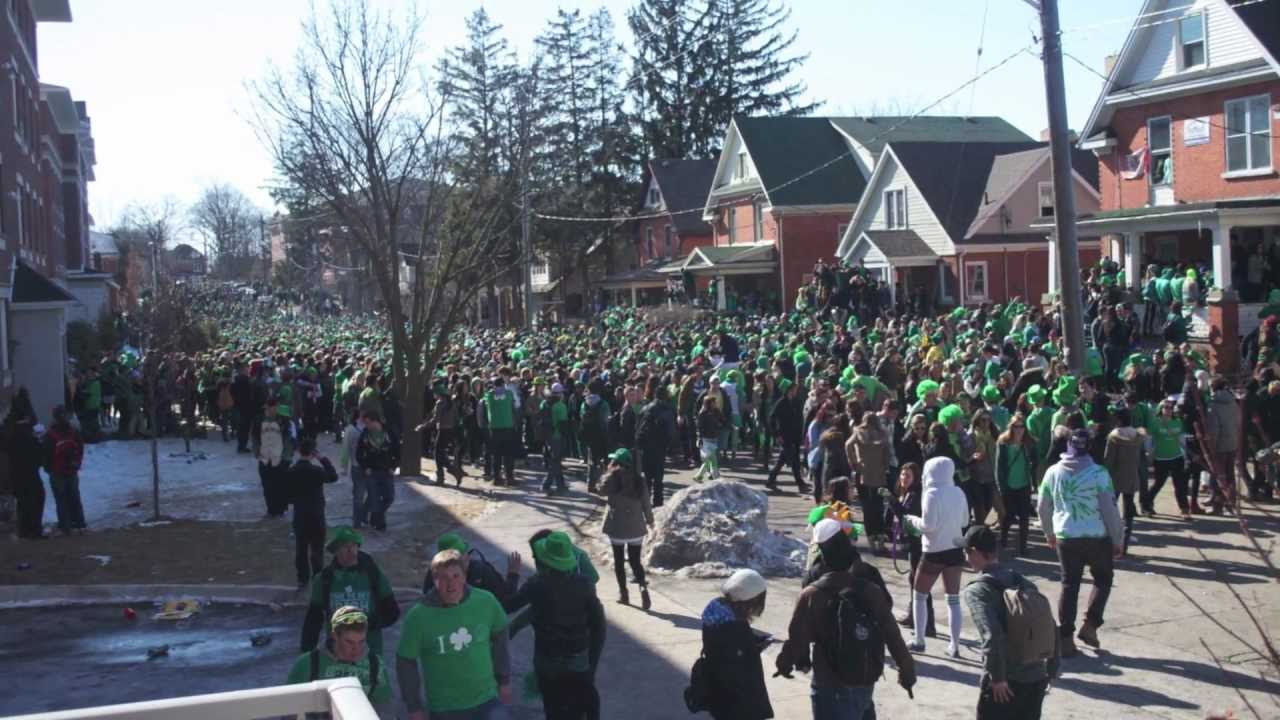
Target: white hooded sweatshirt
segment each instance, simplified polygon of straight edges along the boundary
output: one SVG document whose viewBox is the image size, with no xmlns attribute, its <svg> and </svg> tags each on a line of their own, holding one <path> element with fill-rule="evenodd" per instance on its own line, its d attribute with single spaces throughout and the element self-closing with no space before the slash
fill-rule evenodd
<svg viewBox="0 0 1280 720">
<path fill-rule="evenodd" d="M 910 515 L 906 516 L 908 522 L 922 534 L 922 552 L 935 553 L 962 547 L 964 526 L 969 522 L 969 510 L 965 493 L 954 483 L 954 465 L 951 459 L 944 457 L 937 457 L 926 461 L 923 471 L 922 517 Z"/>
</svg>

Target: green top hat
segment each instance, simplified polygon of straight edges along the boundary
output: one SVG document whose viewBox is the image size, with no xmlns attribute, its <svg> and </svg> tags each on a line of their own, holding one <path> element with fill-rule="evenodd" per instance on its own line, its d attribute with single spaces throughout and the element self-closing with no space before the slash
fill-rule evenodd
<svg viewBox="0 0 1280 720">
<path fill-rule="evenodd" d="M 578 562 L 572 543 L 567 535 L 562 532 L 556 531 L 550 533 L 545 537 L 533 543 L 533 552 L 536 560 L 550 568 L 563 572 L 570 572 L 576 569 Z"/>
</svg>

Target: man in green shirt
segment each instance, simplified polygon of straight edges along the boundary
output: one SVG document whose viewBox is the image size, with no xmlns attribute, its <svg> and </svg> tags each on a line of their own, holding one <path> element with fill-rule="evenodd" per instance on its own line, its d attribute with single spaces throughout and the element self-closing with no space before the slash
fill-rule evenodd
<svg viewBox="0 0 1280 720">
<path fill-rule="evenodd" d="M 391 698 L 391 686 L 388 672 L 376 653 L 367 652 L 366 641 L 369 619 L 360 609 L 352 606 L 344 606 L 335 611 L 329 623 L 332 629 L 330 646 L 310 650 L 298 658 L 288 674 L 287 684 L 299 684 L 320 680 L 353 677 L 359 680 L 369 700 L 380 714 L 388 710 L 387 706 Z"/>
<path fill-rule="evenodd" d="M 315 647 L 321 635 L 322 627 L 330 611 L 337 607 L 352 606 L 357 608 L 368 617 L 367 640 L 372 653 L 382 655 L 382 629 L 392 625 L 400 618 L 400 609 L 389 581 L 372 557 L 360 551 L 362 536 L 348 525 L 335 528 L 326 549 L 333 555 L 332 561 L 312 579 L 308 611 L 303 626 L 301 648 L 303 653 Z"/>
<path fill-rule="evenodd" d="M 511 392 L 501 377 L 495 377 L 491 380 L 491 388 L 481 399 L 481 411 L 484 416 L 484 425 L 488 429 L 490 445 L 489 451 L 493 458 L 493 477 L 495 485 L 514 484 L 514 461 L 518 439 L 515 426 L 516 404 Z"/>
<path fill-rule="evenodd" d="M 397 650 L 397 675 L 410 720 L 426 720 L 428 711 L 432 720 L 506 720 L 509 716 L 505 706 L 512 702 L 507 615 L 491 593 L 467 586 L 460 554 L 455 550 L 446 550 L 436 554 L 431 563 L 434 587 L 407 614 Z M 425 713 L 422 691 L 426 687 Z"/>
<path fill-rule="evenodd" d="M 566 490 L 563 465 L 568 427 L 568 409 L 563 399 L 564 393 L 564 386 L 558 382 L 551 385 L 550 396 L 544 402 L 544 406 L 539 412 L 538 423 L 547 425 L 543 430 L 547 433 L 546 464 L 546 475 L 542 484 L 543 493 L 551 494 L 553 490 L 561 492 Z"/>
</svg>

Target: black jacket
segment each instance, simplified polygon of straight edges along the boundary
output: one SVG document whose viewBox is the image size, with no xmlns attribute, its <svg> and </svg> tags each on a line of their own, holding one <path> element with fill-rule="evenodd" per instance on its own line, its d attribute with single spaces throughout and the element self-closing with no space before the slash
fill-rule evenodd
<svg viewBox="0 0 1280 720">
<path fill-rule="evenodd" d="M 527 605 L 531 608 L 530 622 L 535 632 L 534 658 L 558 660 L 586 652 L 592 673 L 598 665 L 605 639 L 605 625 L 603 609 L 591 580 L 574 572 L 561 572 L 539 566 L 537 573 L 525 581 L 513 599 L 508 612 L 515 612 Z"/>
<path fill-rule="evenodd" d="M 774 405 L 770 414 L 770 426 L 775 436 L 782 438 L 784 442 L 793 443 L 799 443 L 803 435 L 802 405 L 799 397 L 791 398 L 783 395 Z"/>
<path fill-rule="evenodd" d="M 386 441 L 376 445 L 368 428 L 362 431 L 356 447 L 356 461 L 359 466 L 367 470 L 390 471 L 399 465 L 400 444 L 397 435 L 388 427 L 384 425 L 383 432 Z"/>
<path fill-rule="evenodd" d="M 655 400 L 646 405 L 637 422 L 635 442 L 637 448 L 648 451 L 664 453 L 668 447 L 674 447 L 678 439 L 675 411 L 670 404 L 659 400 Z"/>
<path fill-rule="evenodd" d="M 290 502 L 294 509 L 294 520 L 323 523 L 325 518 L 325 507 L 324 484 L 337 482 L 338 477 L 336 470 L 327 459 L 321 459 L 319 465 L 307 460 L 300 459 L 288 470 L 287 485 L 289 490 Z"/>
<path fill-rule="evenodd" d="M 714 719 L 763 720 L 774 717 L 766 686 L 761 653 L 765 645 L 745 621 L 735 621 L 712 625 L 704 624 L 702 629 L 703 655 L 707 658 L 710 692 L 708 709 Z"/>
</svg>

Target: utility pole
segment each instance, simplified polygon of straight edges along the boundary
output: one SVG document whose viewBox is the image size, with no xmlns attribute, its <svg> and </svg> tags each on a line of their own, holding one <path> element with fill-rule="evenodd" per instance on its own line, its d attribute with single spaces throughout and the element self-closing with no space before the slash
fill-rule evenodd
<svg viewBox="0 0 1280 720">
<path fill-rule="evenodd" d="M 264 260 L 264 281 L 269 283 L 271 279 L 271 249 L 266 238 L 266 227 L 265 216 L 260 214 L 259 222 L 260 236 L 260 246 L 263 250 Z"/>
<path fill-rule="evenodd" d="M 1026 0 L 1040 12 L 1042 32 L 1042 49 L 1051 147 L 1057 263 L 1060 279 L 1059 286 L 1067 365 L 1071 371 L 1083 371 L 1085 351 L 1083 332 L 1082 304 L 1071 151 L 1066 106 L 1058 0 Z"/>
<path fill-rule="evenodd" d="M 532 290 L 531 283 L 532 279 L 531 266 L 532 260 L 528 188 L 529 166 L 529 124 L 527 103 L 522 107 L 521 192 L 521 215 L 522 275 L 523 292 L 522 303 L 524 313 L 524 328 L 530 331 L 533 327 Z"/>
</svg>

